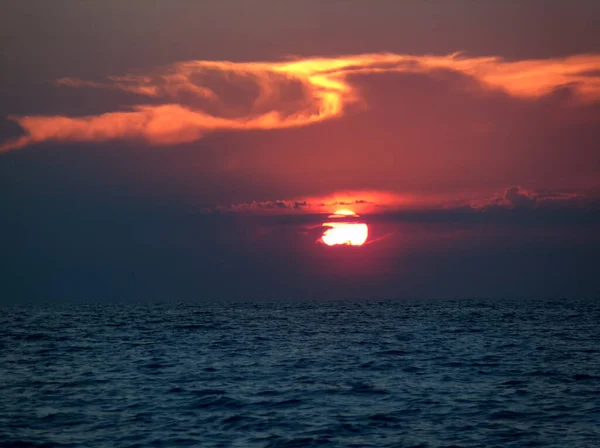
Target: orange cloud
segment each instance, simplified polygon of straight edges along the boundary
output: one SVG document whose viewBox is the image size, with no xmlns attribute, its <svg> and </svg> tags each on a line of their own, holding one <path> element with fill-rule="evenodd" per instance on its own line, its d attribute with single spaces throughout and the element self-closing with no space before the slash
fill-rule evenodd
<svg viewBox="0 0 600 448">
<path fill-rule="evenodd" d="M 153 144 L 175 144 L 196 141 L 208 133 L 223 130 L 263 130 L 303 126 L 342 116 L 349 105 L 366 101 L 352 83 L 350 75 L 385 73 L 428 73 L 438 70 L 449 70 L 471 77 L 489 88 L 504 90 L 507 94 L 521 98 L 536 98 L 550 93 L 557 88 L 569 86 L 581 101 L 596 101 L 600 99 L 600 55 L 579 55 L 563 58 L 516 61 L 507 61 L 498 57 L 467 57 L 457 53 L 445 56 L 418 56 L 395 54 L 367 54 L 326 58 L 294 59 L 282 62 L 189 61 L 175 64 L 154 75 L 109 77 L 105 83 L 65 78 L 55 81 L 58 86 L 114 89 L 164 102 L 160 104 L 138 105 L 124 111 L 116 104 L 117 111 L 82 117 L 52 116 L 29 116 L 9 117 L 23 127 L 24 135 L 0 146 L 0 152 L 46 141 L 102 141 L 120 139 L 137 139 Z M 229 98 L 231 90 L 238 92 L 237 100 Z"/>
</svg>

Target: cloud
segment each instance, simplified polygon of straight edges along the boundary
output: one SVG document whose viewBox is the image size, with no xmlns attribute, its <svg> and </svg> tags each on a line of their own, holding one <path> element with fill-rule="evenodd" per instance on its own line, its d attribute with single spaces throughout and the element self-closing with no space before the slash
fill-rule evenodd
<svg viewBox="0 0 600 448">
<path fill-rule="evenodd" d="M 383 191 L 351 191 L 334 193 L 329 195 L 288 199 L 282 199 L 233 204 L 226 206 L 218 206 L 204 211 L 210 213 L 241 214 L 264 216 L 301 215 L 322 215 L 332 213 L 341 208 L 346 208 L 360 215 L 380 215 L 406 213 L 412 216 L 433 212 L 450 213 L 458 212 L 472 214 L 479 214 L 495 210 L 524 210 L 541 209 L 545 210 L 588 209 L 600 210 L 600 203 L 596 194 L 579 192 L 535 192 L 519 186 L 512 186 L 507 188 L 500 194 L 477 197 L 445 194 L 446 195 L 406 195 Z"/>
<path fill-rule="evenodd" d="M 512 207 L 531 208 L 536 206 L 537 200 L 537 196 L 530 193 L 518 186 L 506 189 L 504 196 L 505 200 L 509 202 Z"/>
<path fill-rule="evenodd" d="M 125 110 L 115 104 L 115 110 L 96 115 L 79 117 L 39 115 L 10 116 L 24 131 L 24 135 L 0 145 L 0 152 L 46 141 L 102 141 L 122 139 L 144 141 L 150 144 L 178 144 L 196 141 L 209 133 L 221 130 L 262 130 L 298 127 L 341 117 L 351 105 L 369 103 L 352 81 L 352 75 L 365 75 L 387 73 L 412 73 L 430 75 L 442 70 L 449 71 L 473 78 L 484 88 L 501 90 L 511 96 L 523 99 L 534 99 L 568 87 L 582 103 L 600 100 L 600 55 L 577 55 L 564 58 L 510 61 L 497 57 L 468 57 L 458 53 L 445 56 L 388 54 L 366 54 L 325 58 L 300 58 L 279 62 L 190 61 L 174 64 L 153 74 L 110 77 L 104 82 L 63 78 L 56 81 L 57 86 L 76 88 L 111 89 L 131 93 L 148 102 Z"/>
<path fill-rule="evenodd" d="M 396 193 L 383 191 L 340 191 L 328 195 L 259 201 L 218 206 L 206 211 L 210 212 L 231 213 L 242 213 L 260 215 L 302 214 L 330 214 L 339 209 L 348 208 L 357 213 L 372 213 L 401 208 L 408 209 L 427 207 L 438 203 L 438 197 L 432 197 L 409 195 L 401 195 Z"/>
<path fill-rule="evenodd" d="M 132 76 L 116 77 L 111 75 L 106 83 L 87 81 L 71 78 L 60 78 L 55 81 L 55 86 L 61 86 L 77 88 L 80 87 L 88 87 L 101 89 L 103 88 L 108 89 L 117 90 L 149 96 L 159 96 L 159 90 L 158 86 L 154 85 L 151 77 Z"/>
<path fill-rule="evenodd" d="M 512 208 L 534 208 L 538 203 L 538 194 L 526 190 L 520 186 L 511 186 L 513 187 L 506 188 L 503 194 L 483 202 L 484 203 L 478 202 L 473 203 L 474 208 L 486 208 L 490 206 Z"/>
<path fill-rule="evenodd" d="M 557 210 L 567 208 L 598 208 L 598 200 L 597 195 L 579 192 L 551 192 L 541 193 L 529 190 L 519 186 L 512 186 L 505 189 L 503 193 L 483 200 L 475 200 L 470 202 L 470 207 L 476 210 L 487 210 L 496 208 L 525 210 L 526 209 L 555 209 Z"/>
</svg>

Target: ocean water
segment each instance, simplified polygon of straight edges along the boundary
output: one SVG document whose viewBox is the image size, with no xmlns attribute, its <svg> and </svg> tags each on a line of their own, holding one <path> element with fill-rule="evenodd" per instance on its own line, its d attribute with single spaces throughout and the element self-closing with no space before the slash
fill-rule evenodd
<svg viewBox="0 0 600 448">
<path fill-rule="evenodd" d="M 170 447 L 189 446 L 212 447 L 450 447 L 522 447 L 527 446 L 600 447 L 600 301 L 536 301 L 454 300 L 448 301 L 348 302 L 136 305 L 8 306 L 0 308 L 0 445 L 4 447 Z"/>
</svg>

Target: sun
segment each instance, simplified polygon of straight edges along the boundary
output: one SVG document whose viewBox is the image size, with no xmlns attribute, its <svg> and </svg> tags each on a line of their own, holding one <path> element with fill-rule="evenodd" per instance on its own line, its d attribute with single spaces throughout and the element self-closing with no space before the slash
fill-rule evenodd
<svg viewBox="0 0 600 448">
<path fill-rule="evenodd" d="M 335 211 L 333 215 L 330 215 L 330 217 L 337 217 L 335 218 L 346 216 L 358 217 L 358 215 L 352 211 L 347 209 L 342 209 Z"/>
<path fill-rule="evenodd" d="M 337 211 L 328 217 L 336 219 L 336 222 L 325 222 L 321 225 L 328 228 L 321 237 L 321 241 L 328 246 L 342 245 L 359 246 L 363 245 L 366 241 L 368 237 L 368 227 L 366 223 L 349 221 L 346 219 L 358 218 L 357 214 L 350 210 L 343 209 Z"/>
</svg>

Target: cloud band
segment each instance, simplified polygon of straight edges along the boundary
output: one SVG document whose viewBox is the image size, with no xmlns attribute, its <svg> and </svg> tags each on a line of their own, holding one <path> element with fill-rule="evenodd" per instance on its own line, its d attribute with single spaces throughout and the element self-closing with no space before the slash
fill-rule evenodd
<svg viewBox="0 0 600 448">
<path fill-rule="evenodd" d="M 352 82 L 352 75 L 367 75 L 381 73 L 414 73 L 425 74 L 441 70 L 451 71 L 472 78 L 485 88 L 501 90 L 516 98 L 538 98 L 562 87 L 570 87 L 583 102 L 600 100 L 600 55 L 578 55 L 565 58 L 516 61 L 506 61 L 498 57 L 467 57 L 457 54 L 443 56 L 419 56 L 395 54 L 367 54 L 326 58 L 294 59 L 282 62 L 189 61 L 175 64 L 152 75 L 109 77 L 104 83 L 65 78 L 55 81 L 58 86 L 77 88 L 114 89 L 136 95 L 141 99 L 152 100 L 152 104 L 140 104 L 125 110 L 116 104 L 115 111 L 80 117 L 37 115 L 8 117 L 21 125 L 24 135 L 0 145 L 0 152 L 21 148 L 28 145 L 48 141 L 103 141 L 123 139 L 144 141 L 150 144 L 176 144 L 193 142 L 212 132 L 223 130 L 266 130 L 304 126 L 342 116 L 348 106 L 365 100 Z"/>
</svg>

